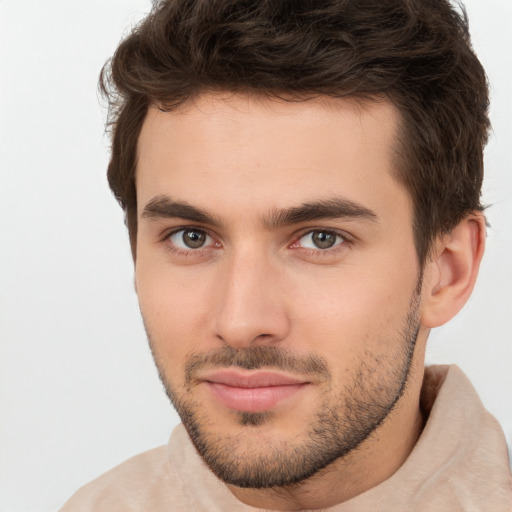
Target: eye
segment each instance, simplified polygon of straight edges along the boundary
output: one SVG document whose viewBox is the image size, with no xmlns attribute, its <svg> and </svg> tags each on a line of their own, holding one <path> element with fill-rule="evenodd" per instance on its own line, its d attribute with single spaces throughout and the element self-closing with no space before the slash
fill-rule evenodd
<svg viewBox="0 0 512 512">
<path fill-rule="evenodd" d="M 206 245 L 210 245 L 213 241 L 211 237 L 203 231 L 196 229 L 181 229 L 176 231 L 169 236 L 169 240 L 176 248 L 184 250 L 191 250 L 203 248 Z"/>
<path fill-rule="evenodd" d="M 344 240 L 342 236 L 335 232 L 326 230 L 314 230 L 300 237 L 298 241 L 298 245 L 303 248 L 310 249 L 317 249 L 324 250 L 332 248 L 342 244 Z"/>
</svg>

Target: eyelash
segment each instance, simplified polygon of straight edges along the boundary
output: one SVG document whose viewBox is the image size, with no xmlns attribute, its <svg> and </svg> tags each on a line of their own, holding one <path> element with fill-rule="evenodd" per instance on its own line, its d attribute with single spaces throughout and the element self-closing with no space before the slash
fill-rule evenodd
<svg viewBox="0 0 512 512">
<path fill-rule="evenodd" d="M 339 251 L 346 250 L 354 241 L 345 233 L 333 229 L 321 228 L 310 228 L 300 233 L 288 247 L 293 250 L 297 250 L 307 252 L 308 256 L 320 257 L 331 256 L 338 253 Z M 183 256 L 187 257 L 194 256 L 196 257 L 201 256 L 208 250 L 212 248 L 212 245 L 202 247 L 195 249 L 182 249 L 177 247 L 170 241 L 171 237 L 180 232 L 193 231 L 204 234 L 214 240 L 214 238 L 208 231 L 203 228 L 199 228 L 192 226 L 180 226 L 164 234 L 160 241 L 166 248 L 170 252 L 179 256 Z M 341 238 L 341 242 L 329 248 L 324 249 L 316 248 L 316 249 L 297 246 L 299 240 L 313 233 L 323 233 Z M 214 246 L 216 245 L 221 246 L 220 242 L 214 242 Z"/>
<path fill-rule="evenodd" d="M 308 230 L 300 233 L 295 239 L 295 240 L 289 247 L 295 250 L 299 250 L 305 252 L 310 256 L 321 258 L 324 257 L 329 257 L 335 255 L 339 252 L 347 249 L 351 244 L 352 240 L 346 233 L 332 229 L 324 228 L 309 228 Z M 301 239 L 314 233 L 321 233 L 329 235 L 333 235 L 340 238 L 341 242 L 331 247 L 325 249 L 317 248 L 294 247 L 299 241 Z"/>
<path fill-rule="evenodd" d="M 170 231 L 165 233 L 161 240 L 162 243 L 168 251 L 178 256 L 183 256 L 188 257 L 193 256 L 197 257 L 203 255 L 205 251 L 211 248 L 210 246 L 202 247 L 195 249 L 182 249 L 175 246 L 171 241 L 171 237 L 179 232 L 183 232 L 192 231 L 204 234 L 210 238 L 214 239 L 214 237 L 208 233 L 208 231 L 202 228 L 198 228 L 193 226 L 181 226 Z"/>
</svg>

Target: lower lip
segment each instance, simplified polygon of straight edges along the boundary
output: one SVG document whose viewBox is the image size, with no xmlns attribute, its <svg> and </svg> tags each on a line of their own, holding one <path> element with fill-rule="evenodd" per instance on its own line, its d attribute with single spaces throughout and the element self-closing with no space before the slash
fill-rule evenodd
<svg viewBox="0 0 512 512">
<path fill-rule="evenodd" d="M 214 398 L 224 406 L 230 409 L 243 412 L 251 412 L 255 413 L 268 411 L 275 407 L 284 400 L 303 390 L 307 385 L 306 383 L 300 384 L 270 386 L 254 388 L 246 388 L 229 386 L 224 384 L 209 382 L 205 382 Z"/>
</svg>

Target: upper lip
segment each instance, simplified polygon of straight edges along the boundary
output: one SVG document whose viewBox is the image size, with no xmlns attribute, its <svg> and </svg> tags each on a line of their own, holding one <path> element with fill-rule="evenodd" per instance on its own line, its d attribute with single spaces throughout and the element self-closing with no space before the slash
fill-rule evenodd
<svg viewBox="0 0 512 512">
<path fill-rule="evenodd" d="M 261 371 L 257 370 L 242 371 L 233 369 L 224 369 L 205 373 L 200 376 L 200 380 L 213 383 L 221 384 L 234 387 L 247 388 L 254 388 L 275 386 L 294 385 L 304 384 L 308 381 L 277 372 L 265 370 Z"/>
</svg>

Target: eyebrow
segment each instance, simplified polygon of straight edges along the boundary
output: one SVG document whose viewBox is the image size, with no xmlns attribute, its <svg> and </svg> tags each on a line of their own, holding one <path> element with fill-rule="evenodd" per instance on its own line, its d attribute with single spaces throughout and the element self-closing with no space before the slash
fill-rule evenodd
<svg viewBox="0 0 512 512">
<path fill-rule="evenodd" d="M 265 221 L 265 225 L 271 229 L 276 228 L 280 226 L 324 219 L 332 219 L 347 218 L 368 220 L 374 222 L 378 220 L 377 214 L 370 209 L 356 202 L 340 197 L 334 197 L 309 203 L 305 203 L 299 206 L 287 208 L 282 210 L 277 210 L 270 215 Z"/>
<path fill-rule="evenodd" d="M 194 222 L 217 226 L 221 224 L 216 218 L 204 210 L 193 206 L 185 202 L 175 201 L 166 196 L 156 196 L 147 203 L 142 212 L 142 218 L 154 219 L 155 218 L 178 218 Z"/>
<path fill-rule="evenodd" d="M 267 217 L 263 219 L 263 223 L 267 229 L 275 229 L 282 226 L 324 219 L 334 219 L 343 218 L 368 220 L 374 222 L 378 220 L 376 213 L 359 203 L 344 198 L 334 197 L 274 211 Z M 221 221 L 203 209 L 191 205 L 185 202 L 176 201 L 167 196 L 156 196 L 147 203 L 142 212 L 142 218 L 154 219 L 159 218 L 178 218 L 193 222 L 217 226 L 222 225 Z"/>
</svg>

